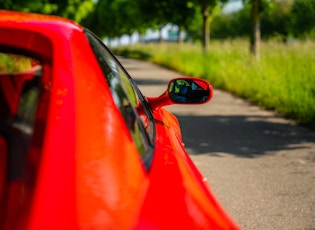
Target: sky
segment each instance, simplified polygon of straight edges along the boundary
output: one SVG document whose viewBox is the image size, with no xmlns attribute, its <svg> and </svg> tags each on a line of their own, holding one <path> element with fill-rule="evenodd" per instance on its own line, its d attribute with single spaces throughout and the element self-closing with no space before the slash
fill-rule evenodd
<svg viewBox="0 0 315 230">
<path fill-rule="evenodd" d="M 235 11 L 240 10 L 243 6 L 242 0 L 234 0 L 236 1 L 231 1 L 228 3 L 226 5 L 223 9 L 223 12 L 227 13 Z"/>
</svg>

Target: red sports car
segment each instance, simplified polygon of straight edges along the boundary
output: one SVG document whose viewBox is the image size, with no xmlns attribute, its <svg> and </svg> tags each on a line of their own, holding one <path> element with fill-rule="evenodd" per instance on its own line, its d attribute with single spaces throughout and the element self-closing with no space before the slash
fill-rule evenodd
<svg viewBox="0 0 315 230">
<path fill-rule="evenodd" d="M 0 187 L 0 229 L 58 230 L 83 229 L 237 229 L 238 227 L 223 210 L 211 192 L 207 183 L 189 157 L 183 146 L 180 128 L 176 117 L 162 107 L 177 103 L 186 104 L 199 104 L 209 102 L 213 92 L 211 85 L 202 79 L 190 78 L 182 78 L 172 79 L 162 95 L 155 98 L 143 96 L 134 81 L 106 46 L 89 30 L 68 20 L 57 17 L 6 11 L 0 11 Z"/>
</svg>

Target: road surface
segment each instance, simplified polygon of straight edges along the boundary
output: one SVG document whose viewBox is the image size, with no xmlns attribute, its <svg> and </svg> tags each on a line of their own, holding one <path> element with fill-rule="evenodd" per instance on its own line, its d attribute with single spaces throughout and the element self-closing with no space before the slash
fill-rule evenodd
<svg viewBox="0 0 315 230">
<path fill-rule="evenodd" d="M 305 128 L 295 125 L 292 121 L 284 119 L 272 112 L 263 110 L 241 99 L 235 97 L 228 93 L 215 89 L 214 97 L 210 103 L 198 106 L 173 105 L 166 108 L 177 116 L 182 128 L 184 142 L 187 150 L 193 160 L 202 173 L 207 179 L 216 197 L 227 212 L 242 229 L 265 230 L 283 229 L 288 230 L 303 229 L 308 230 L 315 229 L 315 133 Z M 159 96 L 166 88 L 168 81 L 172 78 L 182 76 L 179 73 L 165 69 L 153 64 L 135 60 L 120 58 L 121 61 L 131 75 L 135 78 L 145 96 Z"/>
</svg>

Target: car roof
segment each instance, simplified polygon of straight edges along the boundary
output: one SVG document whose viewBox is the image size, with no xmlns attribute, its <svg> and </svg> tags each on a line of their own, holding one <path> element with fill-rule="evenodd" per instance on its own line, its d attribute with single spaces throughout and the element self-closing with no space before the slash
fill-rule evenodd
<svg viewBox="0 0 315 230">
<path fill-rule="evenodd" d="M 64 37 L 70 38 L 74 30 L 82 31 L 84 27 L 68 19 L 56 16 L 39 14 L 31 13 L 26 13 L 15 11 L 0 10 L 0 27 L 2 28 L 21 29 L 40 33 L 45 35 L 49 37 L 55 36 L 58 34 Z"/>
<path fill-rule="evenodd" d="M 25 13 L 16 11 L 0 10 L 0 31 L 1 35 L 0 39 L 1 47 L 12 47 L 19 49 L 30 51 L 34 54 L 40 56 L 42 60 L 46 60 L 47 63 L 51 63 L 53 58 L 55 60 L 63 56 L 62 53 L 67 52 L 65 49 L 69 51 L 70 46 L 80 46 L 84 32 L 84 28 L 80 25 L 68 19 L 56 16 L 31 13 Z"/>
</svg>

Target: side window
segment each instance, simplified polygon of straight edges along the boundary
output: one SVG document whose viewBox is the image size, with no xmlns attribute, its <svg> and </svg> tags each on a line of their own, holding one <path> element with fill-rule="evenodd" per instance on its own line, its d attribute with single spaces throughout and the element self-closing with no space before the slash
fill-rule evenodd
<svg viewBox="0 0 315 230">
<path fill-rule="evenodd" d="M 1 110 L 0 115 L 1 125 L 11 125 L 23 132 L 27 136 L 31 136 L 33 133 L 35 118 L 39 97 L 41 82 L 42 67 L 39 61 L 33 58 L 21 54 L 1 53 L 0 51 L 0 96 Z"/>
<path fill-rule="evenodd" d="M 152 147 L 151 143 L 152 139 L 150 136 L 151 134 L 148 128 L 148 119 L 144 113 L 140 117 L 137 111 L 142 105 L 139 98 L 139 95 L 131 81 L 129 77 L 112 56 L 109 51 L 105 48 L 103 44 L 87 31 L 86 35 L 90 43 L 92 49 L 98 61 L 106 79 L 111 91 L 113 98 L 123 117 L 128 127 L 130 133 L 135 143 L 147 169 L 149 168 L 152 156 Z"/>
<path fill-rule="evenodd" d="M 30 162 L 30 155 L 34 153 L 31 149 L 35 125 L 35 119 L 40 95 L 42 67 L 39 61 L 24 54 L 24 52 L 18 53 L 9 53 L 0 51 L 0 200 L 7 200 L 6 204 L 0 207 L 0 212 L 6 214 L 0 217 L 0 229 L 2 225 L 10 226 L 12 218 L 25 209 L 25 205 L 31 200 L 33 186 L 36 181 L 36 167 Z"/>
</svg>

